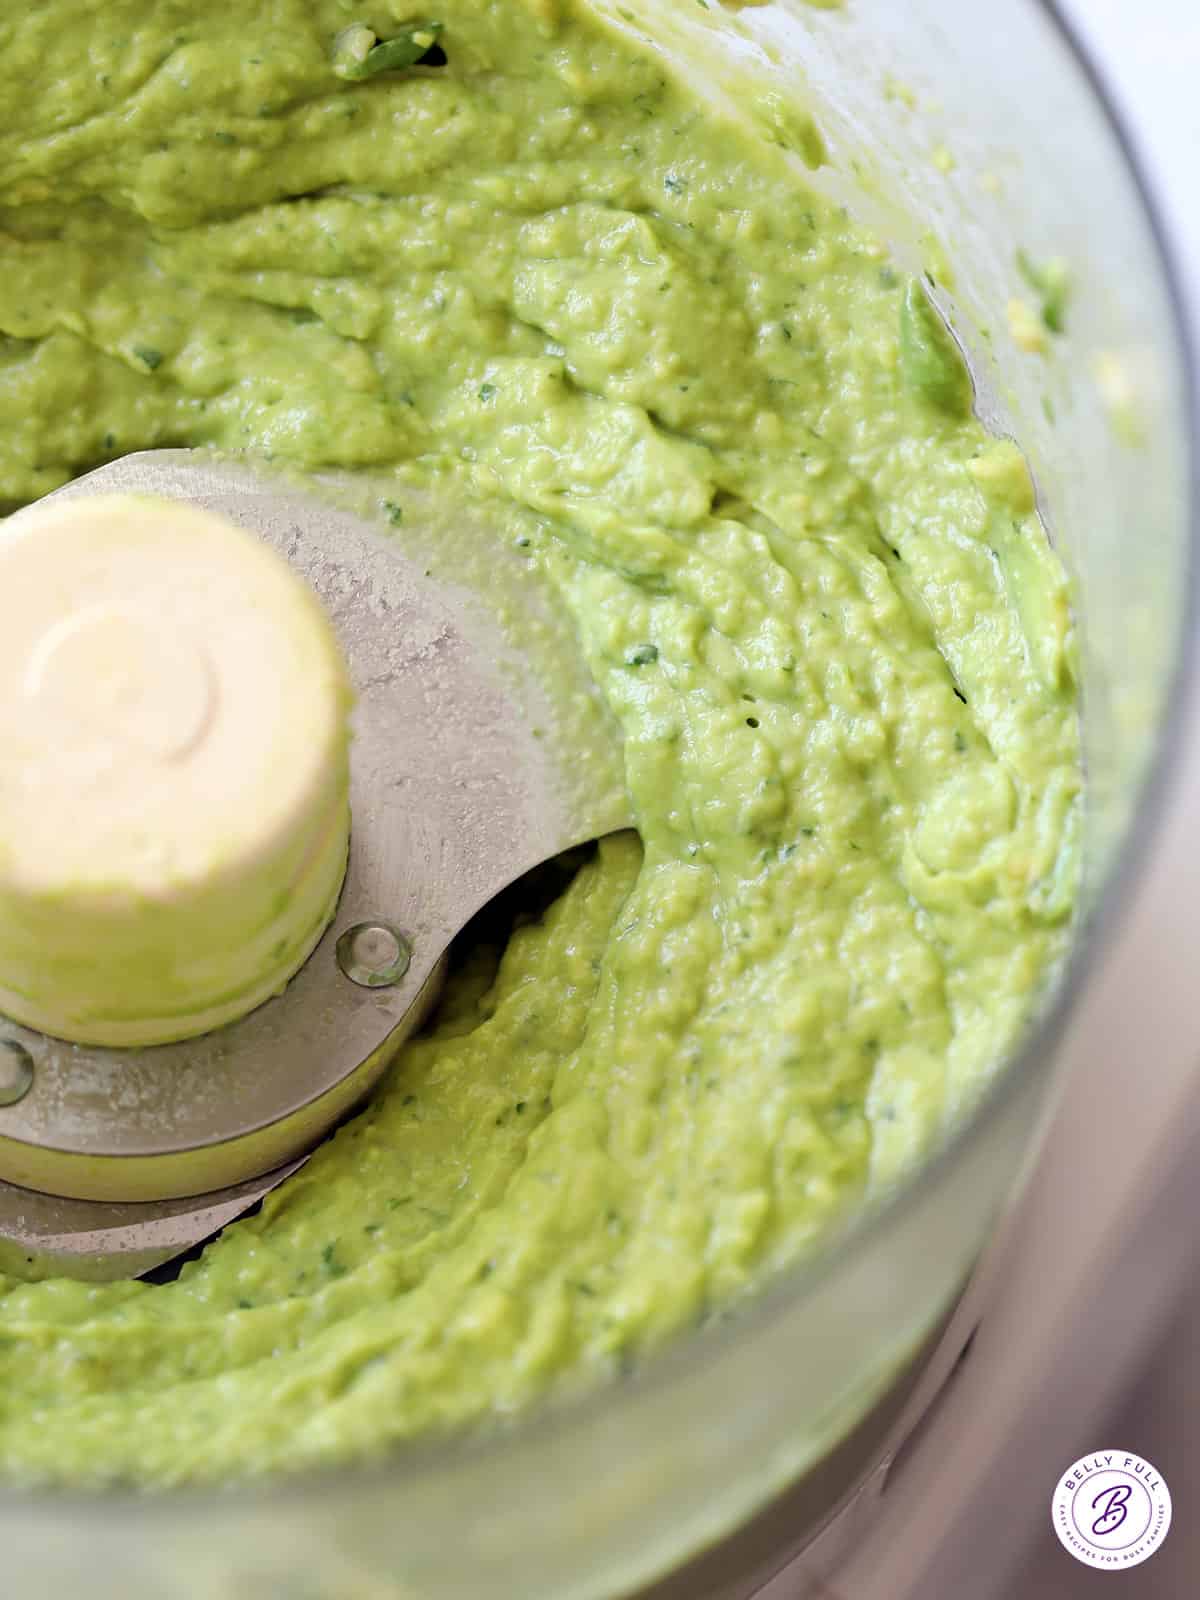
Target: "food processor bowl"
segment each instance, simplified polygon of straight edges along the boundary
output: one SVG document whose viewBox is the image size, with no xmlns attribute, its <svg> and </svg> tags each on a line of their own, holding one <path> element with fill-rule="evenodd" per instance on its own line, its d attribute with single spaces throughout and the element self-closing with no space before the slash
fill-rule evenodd
<svg viewBox="0 0 1200 1600">
<path fill-rule="evenodd" d="M 746 1596 L 824 1523 L 873 1470 L 921 1363 L 1034 1153 L 1064 1023 L 1086 1004 L 1092 952 L 1154 840 L 1157 792 L 1182 728 L 1196 593 L 1188 343 L 1149 203 L 1099 87 L 1050 6 L 1027 0 L 981 9 L 946 0 L 853 0 L 837 10 L 786 0 L 739 10 L 630 0 L 623 8 L 709 91 L 769 124 L 774 108 L 798 101 L 812 109 L 829 155 L 811 181 L 834 189 L 922 272 L 970 355 L 983 417 L 1019 440 L 1033 468 L 1044 518 L 1074 580 L 1088 784 L 1083 900 L 1073 958 L 1018 1053 L 919 1173 L 721 1324 L 679 1341 L 626 1379 L 470 1440 L 421 1444 L 375 1464 L 280 1483 L 142 1497 L 5 1492 L 0 1500 L 6 1590 L 27 1600 L 87 1593 L 95 1600 L 238 1600 L 238 1596 L 301 1600 L 603 1600 L 635 1594 Z M 1050 261 L 1065 263 L 1072 287 L 1065 318 L 1039 319 L 1038 286 Z M 785 1510 L 750 1540 L 729 1537 L 773 1503 Z"/>
</svg>

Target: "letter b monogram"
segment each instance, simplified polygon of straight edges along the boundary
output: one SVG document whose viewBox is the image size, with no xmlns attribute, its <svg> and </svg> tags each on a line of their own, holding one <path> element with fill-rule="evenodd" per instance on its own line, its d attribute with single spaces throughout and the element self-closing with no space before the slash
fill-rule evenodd
<svg viewBox="0 0 1200 1600">
<path fill-rule="evenodd" d="M 1103 1507 L 1099 1515 L 1092 1524 L 1092 1533 L 1097 1536 L 1104 1536 L 1115 1532 L 1124 1522 L 1128 1514 L 1127 1505 L 1132 1491 L 1129 1485 L 1116 1485 L 1100 1491 L 1092 1501 L 1093 1510 Z"/>
</svg>

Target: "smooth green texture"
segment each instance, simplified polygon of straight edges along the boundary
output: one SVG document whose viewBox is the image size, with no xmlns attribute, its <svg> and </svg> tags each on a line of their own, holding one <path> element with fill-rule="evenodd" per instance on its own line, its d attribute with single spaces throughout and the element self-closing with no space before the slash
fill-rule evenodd
<svg viewBox="0 0 1200 1600">
<path fill-rule="evenodd" d="M 319 0 L 276 0 L 266 14 L 230 0 L 53 0 L 3 12 L 0 99 L 19 110 L 0 134 L 0 496 L 20 503 L 104 457 L 165 443 L 250 447 L 301 466 L 375 469 L 393 513 L 414 489 L 472 503 L 552 579 L 624 734 L 641 838 L 608 841 L 543 920 L 517 930 L 499 962 L 481 949 L 451 986 L 433 1035 L 407 1047 L 374 1105 L 171 1285 L 6 1284 L 0 1323 L 0 1466 L 18 1476 L 171 1482 L 296 1468 L 376 1450 L 420 1432 L 503 1418 L 563 1385 L 615 1376 L 662 1339 L 707 1321 L 818 1242 L 847 1207 L 907 1171 L 973 1097 L 1017 1034 L 1067 938 L 1080 778 L 1065 585 L 1020 474 L 941 383 L 908 382 L 903 344 L 926 365 L 938 334 L 871 239 L 808 187 L 794 156 L 714 117 L 676 88 L 638 34 L 547 0 L 453 0 L 439 10 L 448 65 L 346 84 L 332 70 L 333 39 L 356 20 L 383 37 L 417 18 Z"/>
</svg>

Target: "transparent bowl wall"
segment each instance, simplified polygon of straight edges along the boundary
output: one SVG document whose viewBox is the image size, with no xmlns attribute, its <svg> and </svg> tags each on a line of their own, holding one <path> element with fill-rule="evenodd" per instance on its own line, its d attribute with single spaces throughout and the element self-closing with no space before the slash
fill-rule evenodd
<svg viewBox="0 0 1200 1600">
<path fill-rule="evenodd" d="M 738 1322 L 675 1347 L 633 1379 L 484 1443 L 414 1450 L 388 1466 L 230 1494 L 94 1501 L 11 1496 L 0 1502 L 5 1592 L 26 1597 L 368 1600 L 419 1595 L 424 1600 L 587 1600 L 630 1593 L 743 1523 L 776 1492 L 812 1472 L 828 1450 L 890 1388 L 954 1299 L 1030 1151 L 1065 1012 L 1086 1002 L 1088 952 L 1100 907 L 1112 912 L 1154 825 L 1152 773 L 1174 738 L 1192 590 L 1187 359 L 1165 265 L 1142 194 L 1097 90 L 1048 8 L 1028 0 L 987 7 L 946 0 L 852 0 L 844 13 L 782 2 L 719 20 L 678 0 L 643 0 L 638 9 L 657 36 L 700 53 L 704 93 L 810 95 L 834 161 L 818 181 L 839 184 L 915 264 L 928 256 L 931 229 L 956 267 L 956 294 L 946 307 L 972 355 L 988 420 L 1019 437 L 1033 462 L 1046 518 L 1077 582 L 1090 787 L 1085 932 L 1061 993 L 972 1121 L 885 1211 L 866 1219 L 826 1257 L 773 1286 Z M 1005 303 L 1024 292 L 1013 259 L 1018 244 L 1036 258 L 1063 256 L 1076 276 L 1068 332 L 1045 357 L 1019 351 L 1006 326 Z"/>
</svg>

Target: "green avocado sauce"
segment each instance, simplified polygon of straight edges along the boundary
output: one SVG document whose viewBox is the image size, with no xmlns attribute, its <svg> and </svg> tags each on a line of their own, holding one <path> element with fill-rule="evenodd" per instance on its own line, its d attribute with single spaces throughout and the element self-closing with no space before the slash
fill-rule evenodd
<svg viewBox="0 0 1200 1600">
<path fill-rule="evenodd" d="M 431 13 L 337 1 L 47 0 L 1 19 L 0 250 L 0 500 L 15 507 L 105 459 L 160 445 L 204 445 L 381 477 L 395 523 L 413 485 L 475 508 L 552 583 L 621 728 L 639 833 L 606 840 L 537 919 L 464 957 L 430 1033 L 406 1047 L 372 1106 L 169 1284 L 0 1283 L 0 1470 L 18 1479 L 163 1484 L 308 1467 L 509 1414 L 564 1387 L 612 1376 L 813 1249 L 842 1214 L 911 1169 L 978 1092 L 1016 1037 L 1069 938 L 1080 771 L 1066 579 L 1044 536 L 1021 455 L 974 420 L 962 358 L 921 286 L 898 276 L 873 238 L 816 191 L 789 154 L 699 103 L 633 30 L 556 0 L 449 0 Z"/>
</svg>

